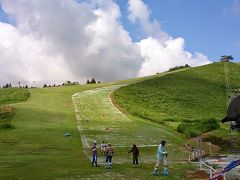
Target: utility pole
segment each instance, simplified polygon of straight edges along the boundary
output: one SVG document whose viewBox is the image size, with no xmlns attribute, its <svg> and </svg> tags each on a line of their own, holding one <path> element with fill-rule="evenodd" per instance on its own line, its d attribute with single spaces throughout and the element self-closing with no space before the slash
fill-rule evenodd
<svg viewBox="0 0 240 180">
<path fill-rule="evenodd" d="M 19 87 L 20 89 L 21 82 L 20 81 L 16 83 L 20 86 Z"/>
</svg>

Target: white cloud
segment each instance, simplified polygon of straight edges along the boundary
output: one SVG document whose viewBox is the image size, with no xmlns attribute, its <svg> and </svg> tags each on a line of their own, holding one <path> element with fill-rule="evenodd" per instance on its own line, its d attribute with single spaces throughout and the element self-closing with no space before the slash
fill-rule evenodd
<svg viewBox="0 0 240 180">
<path fill-rule="evenodd" d="M 148 35 L 150 35 L 155 38 L 159 39 L 161 41 L 166 41 L 169 37 L 169 36 L 166 32 L 162 31 L 160 26 L 160 22 L 155 19 L 151 22 L 150 17 L 151 12 L 147 5 L 141 0 L 129 0 L 128 3 L 128 7 L 129 15 L 128 17 L 131 22 L 135 23 L 139 23 L 141 27 L 143 32 Z"/>
<path fill-rule="evenodd" d="M 53 55 L 46 54 L 43 48 L 48 46 L 44 41 L 38 41 L 34 38 L 30 36 L 26 36 L 19 33 L 16 28 L 11 25 L 2 23 L 0 21 L 0 70 L 1 74 L 0 79 L 1 83 L 5 83 L 10 82 L 15 83 L 18 81 L 24 82 L 43 81 L 52 81 L 56 79 L 64 81 L 66 75 L 72 77 L 72 73 L 64 68 L 66 65 L 61 56 Z"/>
<path fill-rule="evenodd" d="M 180 37 L 178 38 L 173 38 L 167 33 L 162 30 L 160 24 L 157 20 L 150 21 L 150 10 L 142 0 L 129 0 L 128 6 L 129 14 L 129 20 L 135 23 L 137 22 L 140 23 L 142 30 L 146 33 L 147 37 L 136 44 L 140 47 L 141 54 L 145 60 L 143 63 L 139 72 L 139 76 L 144 76 L 158 72 L 162 72 L 167 70 L 172 67 L 182 65 L 188 64 L 192 66 L 196 66 L 206 64 L 210 62 L 206 56 L 200 53 L 196 53 L 193 55 L 189 52 L 184 49 L 184 39 Z"/>
<path fill-rule="evenodd" d="M 151 21 L 149 16 L 150 12 L 149 8 L 140 0 L 129 0 L 128 4 L 129 14 L 129 19 L 134 23 L 139 23 L 143 32 L 148 36 L 139 42 L 133 42 L 128 32 L 123 26 L 121 20 L 122 15 L 118 5 L 114 2 L 110 0 L 94 0 L 88 1 L 66 0 L 43 0 L 39 1 L 33 0 L 0 0 L 3 8 L 7 15 L 13 20 L 15 25 L 0 23 L 0 82 L 5 83 L 10 82 L 15 83 L 19 81 L 26 82 L 38 81 L 47 82 L 49 81 L 54 83 L 60 81 L 71 80 L 84 82 L 88 79 L 94 77 L 96 80 L 105 81 L 120 79 L 152 74 L 166 70 L 173 66 L 186 64 L 195 65 L 199 65 L 209 62 L 206 57 L 201 54 L 192 55 L 188 52 L 184 50 L 184 40 L 181 38 L 174 39 L 161 29 L 160 23 L 156 20 Z"/>
<path fill-rule="evenodd" d="M 164 46 L 157 40 L 153 38 L 149 37 L 148 38 L 140 41 L 139 44 L 141 50 L 141 54 L 144 58 L 145 60 L 139 72 L 139 76 L 144 76 L 158 72 L 166 71 L 167 70 L 172 67 L 188 64 L 191 66 L 195 66 L 204 64 L 209 63 L 209 62 L 206 56 L 205 56 L 200 53 L 196 53 L 194 58 L 192 54 L 187 51 L 186 52 L 183 48 L 184 44 L 184 39 L 182 38 L 170 39 L 166 41 Z"/>
<path fill-rule="evenodd" d="M 70 79 L 71 80 L 84 81 L 88 78 L 95 77 L 97 80 L 104 81 L 129 78 L 130 77 L 136 77 L 139 69 L 143 60 L 138 46 L 132 42 L 128 32 L 123 28 L 119 19 L 121 15 L 118 5 L 110 1 L 94 1 L 90 4 L 84 3 L 80 3 L 74 0 L 57 0 L 53 1 L 43 0 L 39 1 L 31 0 L 2 0 L 3 7 L 7 14 L 16 21 L 16 26 L 9 25 L 1 22 L 1 28 L 0 37 L 11 45 L 4 49 L 4 42 L 0 40 L 0 73 L 1 71 L 0 82 L 4 83 L 11 81 L 45 81 L 58 80 L 62 81 Z"/>
</svg>

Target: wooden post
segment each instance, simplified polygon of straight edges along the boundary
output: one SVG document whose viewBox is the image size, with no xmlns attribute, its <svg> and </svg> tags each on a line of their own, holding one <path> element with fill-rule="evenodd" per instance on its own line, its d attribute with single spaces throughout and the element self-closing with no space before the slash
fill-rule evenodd
<svg viewBox="0 0 240 180">
<path fill-rule="evenodd" d="M 211 146 L 211 142 L 209 142 L 209 153 L 211 157 L 212 151 Z"/>
</svg>

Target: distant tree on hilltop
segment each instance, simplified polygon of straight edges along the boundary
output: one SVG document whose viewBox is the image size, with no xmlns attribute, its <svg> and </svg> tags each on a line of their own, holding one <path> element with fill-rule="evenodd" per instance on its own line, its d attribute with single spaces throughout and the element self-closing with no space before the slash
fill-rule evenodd
<svg viewBox="0 0 240 180">
<path fill-rule="evenodd" d="M 95 84 L 96 82 L 94 78 L 91 79 L 91 84 Z"/>
<path fill-rule="evenodd" d="M 233 60 L 233 57 L 231 55 L 227 56 L 228 55 L 225 55 L 221 56 L 221 57 L 219 61 L 222 62 L 230 62 L 228 61 Z"/>
<path fill-rule="evenodd" d="M 96 82 L 97 81 L 93 78 L 92 77 L 91 81 L 87 80 L 86 84 L 95 84 Z"/>
<path fill-rule="evenodd" d="M 169 71 L 175 71 L 176 70 L 192 67 L 187 64 L 183 65 L 185 66 L 176 66 L 172 68 L 171 68 L 167 71 L 171 72 Z"/>
<path fill-rule="evenodd" d="M 12 87 L 11 83 L 8 83 L 1 88 L 11 88 Z"/>
</svg>

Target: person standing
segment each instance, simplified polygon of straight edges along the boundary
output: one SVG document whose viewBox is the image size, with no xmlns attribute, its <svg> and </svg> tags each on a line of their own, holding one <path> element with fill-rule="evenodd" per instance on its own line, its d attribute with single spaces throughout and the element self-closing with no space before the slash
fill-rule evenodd
<svg viewBox="0 0 240 180">
<path fill-rule="evenodd" d="M 96 167 L 98 167 L 97 162 L 97 155 L 98 157 L 97 152 L 97 143 L 95 140 L 94 143 L 92 147 L 92 166 L 93 168 L 95 162 Z"/>
<path fill-rule="evenodd" d="M 138 148 L 134 143 L 132 149 L 127 153 L 131 153 L 132 151 L 133 155 L 133 165 L 138 165 L 138 163 L 139 149 Z"/>
<path fill-rule="evenodd" d="M 106 148 L 107 146 L 104 141 L 100 144 L 100 151 L 102 155 L 105 155 Z"/>
<path fill-rule="evenodd" d="M 167 152 L 165 151 L 165 147 L 166 141 L 164 140 L 162 140 L 159 145 L 157 151 L 157 160 L 156 164 L 154 168 L 153 175 L 159 175 L 159 166 L 161 162 L 163 165 L 163 171 L 162 175 L 166 175 L 166 176 L 168 175 L 167 162 L 166 158 L 167 156 Z"/>
<path fill-rule="evenodd" d="M 114 148 L 110 145 L 112 144 L 108 144 L 108 145 L 105 152 L 106 154 L 106 159 L 105 168 L 111 168 L 112 166 L 112 157 L 114 152 Z"/>
</svg>

